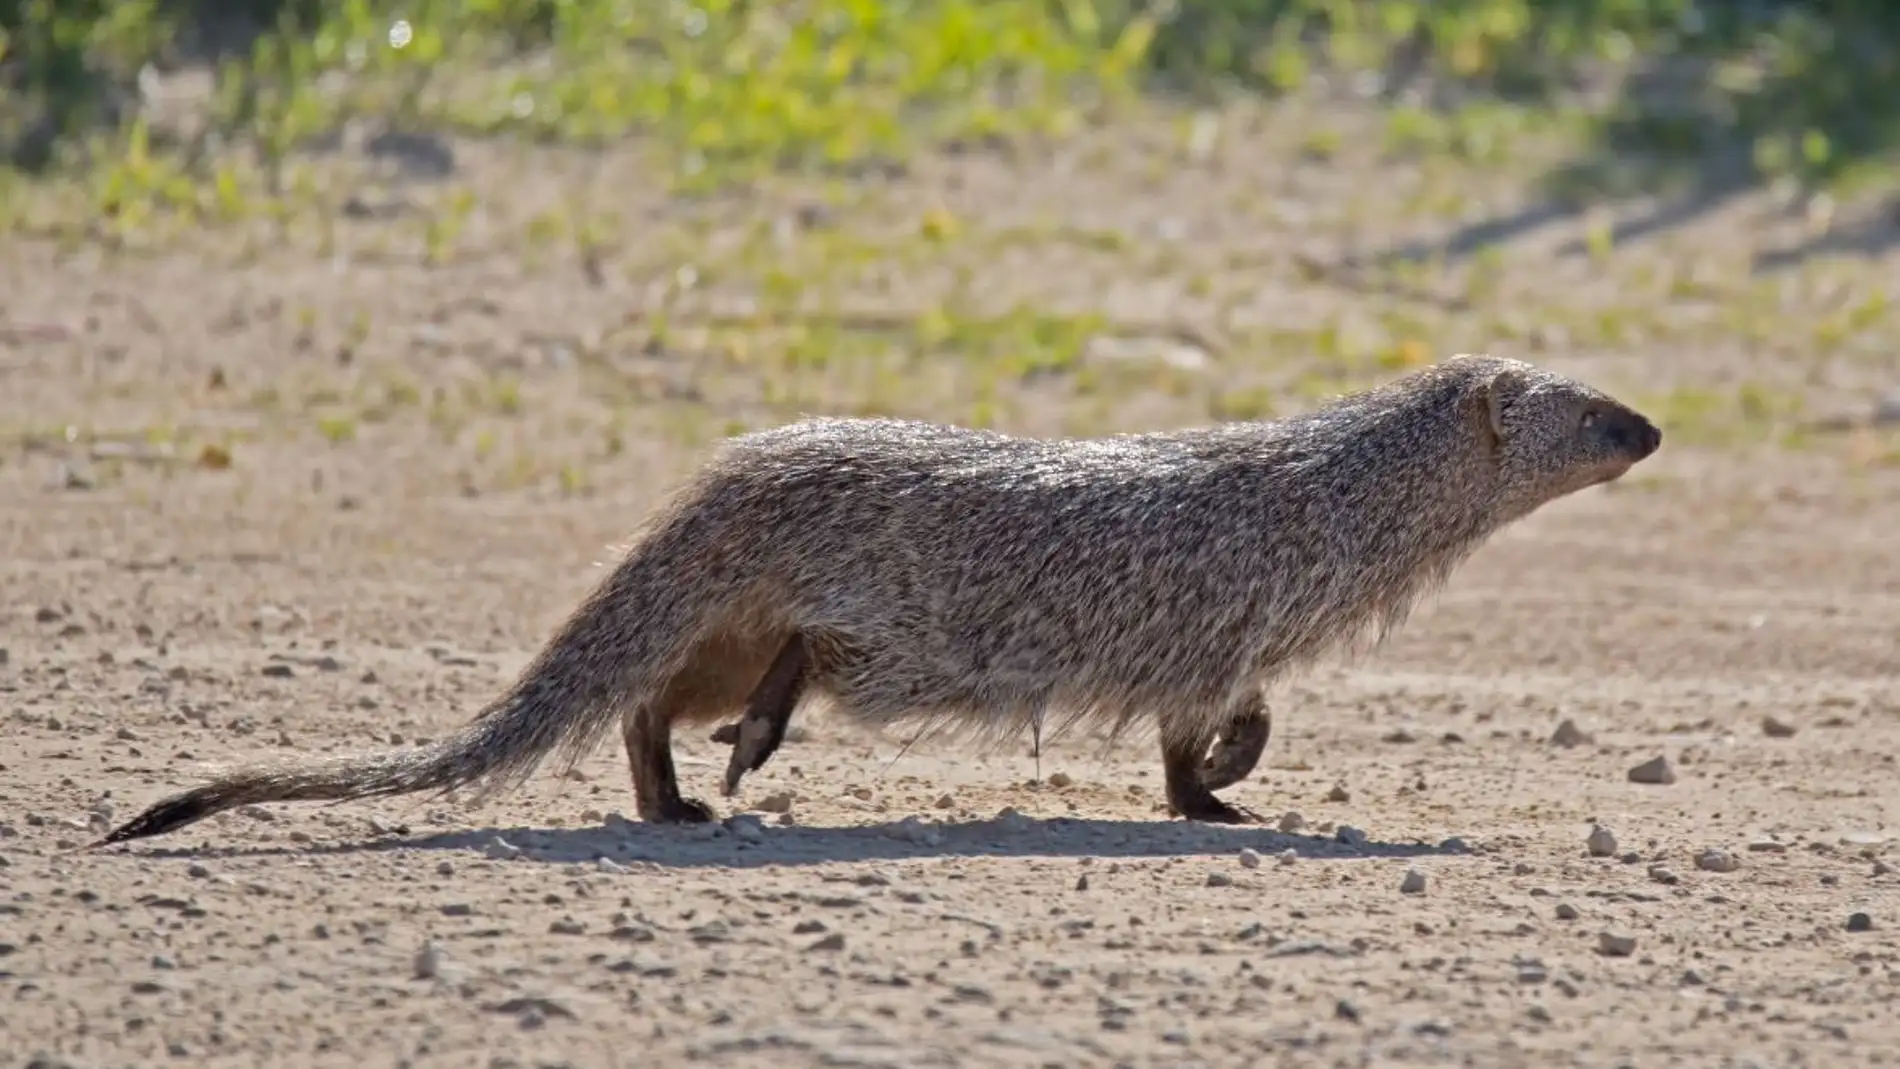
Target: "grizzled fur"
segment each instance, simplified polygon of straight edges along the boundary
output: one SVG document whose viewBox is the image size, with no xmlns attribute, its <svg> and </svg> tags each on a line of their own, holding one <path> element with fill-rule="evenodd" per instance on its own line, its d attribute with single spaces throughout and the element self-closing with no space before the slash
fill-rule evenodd
<svg viewBox="0 0 1900 1069">
<path fill-rule="evenodd" d="M 1262 687 L 1332 649 L 1383 636 L 1495 530 L 1562 496 L 1618 477 L 1661 444 L 1649 421 L 1594 389 L 1514 360 L 1463 356 L 1293 418 L 1087 440 L 1035 440 L 911 421 L 821 418 L 735 438 L 658 511 L 627 554 L 505 693 L 455 736 L 410 751 L 237 771 L 160 802 L 105 838 L 106 843 L 162 833 L 239 804 L 513 787 L 551 755 L 576 762 L 621 724 L 643 819 L 661 821 L 709 820 L 710 809 L 679 794 L 669 745 L 673 726 L 733 718 L 774 722 L 743 762 L 755 769 L 777 744 L 794 703 L 811 696 L 870 728 L 910 723 L 1000 734 L 1093 721 L 1113 734 L 1143 723 L 1158 725 L 1171 804 L 1180 815 L 1213 820 L 1246 819 L 1197 780 L 1196 763 L 1226 724 L 1262 713 Z"/>
</svg>

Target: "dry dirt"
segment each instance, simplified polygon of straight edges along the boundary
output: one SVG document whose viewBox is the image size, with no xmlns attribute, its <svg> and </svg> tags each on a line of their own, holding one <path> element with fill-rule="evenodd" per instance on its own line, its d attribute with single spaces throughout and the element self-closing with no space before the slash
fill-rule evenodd
<svg viewBox="0 0 1900 1069">
<path fill-rule="evenodd" d="M 1878 1065 L 1900 1060 L 1896 752 L 1900 752 L 1900 473 L 1873 439 L 1825 437 L 1803 449 L 1701 446 L 1678 429 L 1638 479 L 1561 502 L 1499 536 L 1382 651 L 1298 679 L 1278 702 L 1269 760 L 1230 797 L 1265 814 L 1302 813 L 1301 829 L 1192 827 L 1158 811 L 1159 759 L 1146 741 L 1108 752 L 1080 738 L 1013 752 L 982 756 L 857 737 L 816 718 L 730 801 L 716 798 L 721 749 L 698 737 L 680 744 L 687 789 L 734 813 L 790 791 L 790 813 L 740 831 L 649 828 L 617 815 L 632 809 L 623 756 L 615 750 L 480 809 L 405 800 L 231 813 L 170 837 L 91 854 L 69 850 L 217 762 L 403 743 L 446 732 L 495 692 L 598 576 L 597 563 L 736 411 L 769 423 L 748 372 L 645 351 L 621 356 L 647 378 L 611 413 L 553 338 L 598 336 L 679 262 L 640 239 L 605 287 L 566 263 L 531 272 L 499 252 L 445 266 L 266 247 L 240 262 L 210 239 L 149 257 L 18 237 L 0 251 L 0 575 L 0 713 L 0 1047 L 10 1065 L 1466 1065 L 1471 1066 Z M 1169 224 L 1177 246 L 1338 247 L 1330 208 L 1392 179 L 1263 155 L 1208 178 L 1045 172 L 1037 161 L 939 160 L 883 189 L 843 226 L 947 202 L 965 219 L 1051 211 L 1082 226 Z M 1716 332 L 1695 343 L 1548 344 L 1532 357 L 1627 392 L 1670 382 L 1774 380 L 1778 356 Z M 989 282 L 1159 315 L 1192 299 L 1144 269 L 1080 280 L 1030 257 Z M 424 400 L 328 436 L 291 395 L 354 386 L 399 369 Z M 1340 290 L 1259 262 L 1220 274 L 1266 307 L 1398 300 Z M 1756 217 L 1712 220 L 1666 254 L 1724 262 L 1780 240 Z M 1813 362 L 1812 396 L 1865 401 L 1893 369 L 1887 355 Z M 505 372 L 520 394 L 445 431 L 430 392 Z M 1234 223 L 1221 205 L 1304 182 L 1306 200 L 1272 232 Z M 1191 396 L 1135 394 L 1120 425 L 1203 420 Z M 461 178 L 498 206 L 526 189 L 469 154 Z M 1007 425 L 1049 430 L 1063 398 L 1027 386 Z M 1600 269 L 1570 263 L 1541 270 L 1545 296 L 1572 291 Z M 1659 755 L 1674 763 L 1673 784 L 1631 783 L 1628 770 Z M 1841 267 L 1848 281 L 1900 277 L 1891 259 Z M 229 469 L 196 461 L 221 433 L 232 440 Z M 710 208 L 736 219 L 778 210 L 764 199 Z M 603 166 L 590 181 L 639 190 L 638 174 Z M 92 443 L 65 428 L 167 433 Z M 1589 856 L 1592 822 L 1615 834 L 1612 856 Z"/>
</svg>

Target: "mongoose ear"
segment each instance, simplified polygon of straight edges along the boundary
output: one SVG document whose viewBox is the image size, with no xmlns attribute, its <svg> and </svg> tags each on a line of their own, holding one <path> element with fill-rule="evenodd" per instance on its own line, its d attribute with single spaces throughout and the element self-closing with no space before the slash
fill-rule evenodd
<svg viewBox="0 0 1900 1069">
<path fill-rule="evenodd" d="M 1521 377 L 1514 370 L 1506 369 L 1480 382 L 1476 390 L 1477 396 L 1474 400 L 1474 417 L 1479 423 L 1489 448 L 1494 452 L 1501 449 L 1507 436 L 1504 415 L 1505 406 L 1522 390 Z"/>
</svg>

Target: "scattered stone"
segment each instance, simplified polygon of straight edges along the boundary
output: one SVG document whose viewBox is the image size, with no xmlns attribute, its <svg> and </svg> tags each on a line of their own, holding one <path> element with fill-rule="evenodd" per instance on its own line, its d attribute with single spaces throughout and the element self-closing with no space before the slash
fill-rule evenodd
<svg viewBox="0 0 1900 1069">
<path fill-rule="evenodd" d="M 845 946 L 845 938 L 843 934 L 834 932 L 823 937 L 805 948 L 807 952 L 833 952 L 843 950 Z"/>
<path fill-rule="evenodd" d="M 1353 1022 L 1358 1022 L 1361 1018 L 1360 1012 L 1354 1004 L 1346 1000 L 1342 999 L 1336 1002 L 1335 1013 L 1336 1018 Z"/>
<path fill-rule="evenodd" d="M 943 833 L 939 825 L 924 821 L 915 815 L 906 817 L 890 827 L 888 834 L 900 840 L 929 847 L 935 847 L 942 843 Z"/>
<path fill-rule="evenodd" d="M 1335 837 L 1338 842 L 1350 847 L 1357 847 L 1364 846 L 1368 840 L 1367 834 L 1362 830 L 1350 825 L 1341 824 L 1336 830 Z"/>
<path fill-rule="evenodd" d="M 1783 721 L 1770 714 L 1763 717 L 1761 723 L 1761 729 L 1764 735 L 1770 738 L 1784 739 L 1792 737 L 1796 734 L 1798 729 L 1793 725 Z"/>
<path fill-rule="evenodd" d="M 1629 782 L 1648 785 L 1669 785 L 1676 782 L 1676 775 L 1670 762 L 1662 755 L 1629 769 L 1628 776 Z"/>
<path fill-rule="evenodd" d="M 1696 856 L 1696 868 L 1706 871 L 1721 873 L 1729 873 L 1739 868 L 1739 861 L 1725 850 L 1711 848 L 1703 851 Z"/>
<path fill-rule="evenodd" d="M 1206 885 L 1210 887 L 1227 887 L 1232 885 L 1233 881 L 1230 875 L 1220 872 L 1208 872 L 1206 879 Z"/>
<path fill-rule="evenodd" d="M 1033 820 L 1013 807 L 1006 806 L 998 812 L 994 820 L 1001 830 L 1010 833 L 1019 833 L 1031 829 L 1036 824 Z"/>
<path fill-rule="evenodd" d="M 1873 923 L 1869 914 L 1862 912 L 1854 912 L 1848 918 L 1846 924 L 1846 930 L 1850 932 L 1865 932 L 1873 929 Z"/>
<path fill-rule="evenodd" d="M 1653 864 L 1648 867 L 1647 872 L 1650 878 L 1656 882 L 1673 886 L 1680 882 L 1680 876 L 1668 867 L 1658 864 Z"/>
<path fill-rule="evenodd" d="M 518 847 L 497 836 L 485 848 L 485 855 L 492 860 L 512 860 L 520 857 L 523 851 Z"/>
<path fill-rule="evenodd" d="M 954 807 L 955 801 L 951 794 L 945 793 L 938 797 L 934 803 L 934 807 L 940 809 L 948 809 Z"/>
<path fill-rule="evenodd" d="M 1335 784 L 1326 796 L 1328 802 L 1342 803 L 1350 801 L 1351 795 L 1343 784 Z"/>
<path fill-rule="evenodd" d="M 1580 913 L 1574 906 L 1568 903 L 1558 903 L 1554 909 L 1554 914 L 1557 919 L 1567 921 L 1579 919 Z"/>
<path fill-rule="evenodd" d="M 1679 982 L 1684 986 L 1701 986 L 1705 984 L 1705 978 L 1695 969 L 1692 968 L 1685 970 Z"/>
<path fill-rule="evenodd" d="M 1747 849 L 1751 852 L 1781 854 L 1785 853 L 1787 848 L 1785 844 L 1773 839 L 1760 839 L 1749 842 Z"/>
<path fill-rule="evenodd" d="M 1634 953 L 1637 943 L 1635 937 L 1617 934 L 1605 931 L 1599 934 L 1598 949 L 1602 955 L 1613 957 L 1628 957 Z"/>
<path fill-rule="evenodd" d="M 626 867 L 607 857 L 599 857 L 596 862 L 597 870 L 604 874 L 614 875 L 623 874 L 628 871 Z"/>
<path fill-rule="evenodd" d="M 1297 862 L 1298 858 L 1298 854 L 1296 848 L 1288 847 L 1278 855 L 1279 864 L 1283 866 L 1290 866 Z"/>
<path fill-rule="evenodd" d="M 761 842 L 764 837 L 763 823 L 760 818 L 751 814 L 733 814 L 722 823 L 741 841 L 751 843 Z"/>
<path fill-rule="evenodd" d="M 290 678 L 294 676 L 294 670 L 290 664 L 274 663 L 264 666 L 261 670 L 261 675 L 271 678 Z"/>
<path fill-rule="evenodd" d="M 1400 884 L 1399 891 L 1404 894 L 1423 894 L 1426 889 L 1427 881 L 1425 875 L 1415 868 L 1408 868 Z"/>
<path fill-rule="evenodd" d="M 1059 789 L 1064 789 L 1073 785 L 1074 779 L 1066 773 L 1058 771 L 1050 775 L 1047 779 L 1048 786 Z"/>
<path fill-rule="evenodd" d="M 210 874 L 210 870 L 203 864 L 194 862 L 187 866 L 187 875 L 193 878 L 207 878 Z"/>
<path fill-rule="evenodd" d="M 580 935 L 585 934 L 586 928 L 584 924 L 570 916 L 564 916 L 550 923 L 549 934 L 568 935 Z"/>
<path fill-rule="evenodd" d="M 1085 891 L 1089 889 L 1088 873 L 1081 873 L 1078 877 L 1075 887 L 1075 891 Z"/>
<path fill-rule="evenodd" d="M 1517 979 L 1519 983 L 1538 984 L 1545 982 L 1548 978 L 1548 971 L 1546 967 L 1539 959 L 1527 959 L 1517 963 Z"/>
<path fill-rule="evenodd" d="M 1590 855 L 1596 857 L 1609 857 L 1616 854 L 1618 847 L 1617 841 L 1613 833 L 1602 825 L 1598 824 L 1592 826 L 1587 839 L 1587 845 Z"/>
<path fill-rule="evenodd" d="M 440 975 L 443 963 L 443 954 L 432 941 L 425 941 L 415 954 L 413 960 L 413 974 L 416 979 L 433 979 Z"/>
<path fill-rule="evenodd" d="M 772 793 L 761 800 L 758 807 L 761 811 L 769 813 L 786 813 L 791 810 L 795 797 L 792 791 L 782 790 Z"/>
<path fill-rule="evenodd" d="M 1262 860 L 1260 854 L 1251 848 L 1243 848 L 1239 851 L 1238 858 L 1239 864 L 1246 869 L 1257 869 L 1261 866 Z"/>
<path fill-rule="evenodd" d="M 437 863 L 436 870 L 438 875 L 446 877 L 454 875 L 455 869 L 452 861 L 445 859 Z"/>
<path fill-rule="evenodd" d="M 1551 745 L 1567 748 L 1572 748 L 1592 741 L 1591 736 L 1578 727 L 1572 719 L 1566 718 L 1554 730 L 1549 741 Z"/>
<path fill-rule="evenodd" d="M 1297 811 L 1289 810 L 1280 817 L 1277 826 L 1281 832 L 1290 834 L 1295 833 L 1305 826 L 1306 822 L 1302 814 Z"/>
<path fill-rule="evenodd" d="M 1893 870 L 1889 864 L 1881 860 L 1877 859 L 1872 862 L 1871 875 L 1876 877 L 1890 874 Z"/>
</svg>

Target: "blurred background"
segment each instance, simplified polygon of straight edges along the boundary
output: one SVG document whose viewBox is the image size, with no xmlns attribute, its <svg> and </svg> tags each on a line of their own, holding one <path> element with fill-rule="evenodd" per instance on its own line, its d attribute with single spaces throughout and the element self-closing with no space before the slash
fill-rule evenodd
<svg viewBox="0 0 1900 1069">
<path fill-rule="evenodd" d="M 471 490 L 511 483 L 574 492 L 632 437 L 688 443 L 814 411 L 918 415 L 1046 433 L 1085 433 L 1269 414 L 1461 349 L 1506 350 L 1593 374 L 1656 409 L 1677 444 L 1790 443 L 1843 413 L 1879 411 L 1896 362 L 1887 338 L 1899 226 L 1892 161 L 1900 129 L 1900 7 L 1864 0 L 1708 4 L 1685 0 L 802 0 L 444 0 L 313 2 L 3 0 L 0 15 L 0 223 L 16 240 L 9 332 L 20 347 L 70 332 L 40 259 L 196 257 L 191 279 L 164 271 L 159 286 L 286 288 L 261 317 L 276 333 L 224 330 L 220 350 L 172 351 L 112 394 L 203 409 L 213 385 L 232 418 L 156 420 L 217 458 L 266 425 L 339 446 L 370 425 L 435 427 Z M 537 447 L 505 446 L 538 411 Z M 131 370 L 149 329 L 124 340 Z"/>
</svg>

